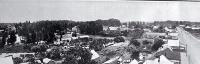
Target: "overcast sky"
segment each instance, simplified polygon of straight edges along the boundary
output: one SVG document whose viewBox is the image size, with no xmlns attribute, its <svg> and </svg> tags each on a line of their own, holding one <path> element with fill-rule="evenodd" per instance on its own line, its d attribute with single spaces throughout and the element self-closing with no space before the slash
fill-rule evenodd
<svg viewBox="0 0 200 64">
<path fill-rule="evenodd" d="M 87 21 L 100 19 L 104 19 L 115 18 L 121 20 L 122 22 L 131 21 L 158 21 L 173 20 L 200 21 L 200 2 L 166 2 L 164 1 L 160 2 L 150 1 L 146 2 L 130 1 L 106 1 L 108 2 L 102 1 L 80 1 L 82 0 L 77 1 L 73 1 L 53 0 L 22 0 L 18 1 L 12 0 L 0 0 L 0 22 L 23 22 L 27 20 L 33 21 L 46 20 L 66 20 L 83 21 Z"/>
</svg>

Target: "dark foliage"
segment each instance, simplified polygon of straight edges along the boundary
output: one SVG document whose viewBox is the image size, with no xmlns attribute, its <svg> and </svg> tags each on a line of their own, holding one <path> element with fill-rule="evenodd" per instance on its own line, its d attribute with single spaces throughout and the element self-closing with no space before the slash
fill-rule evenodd
<svg viewBox="0 0 200 64">
<path fill-rule="evenodd" d="M 131 58 L 134 59 L 139 60 L 139 53 L 141 52 L 137 51 L 133 51 L 135 52 L 132 52 Z"/>
<path fill-rule="evenodd" d="M 139 47 L 141 45 L 140 42 L 136 41 L 138 40 L 132 39 L 130 40 L 130 44 L 135 45 L 133 46 Z"/>
<path fill-rule="evenodd" d="M 16 36 L 14 31 L 11 31 L 9 35 L 10 36 L 7 41 L 9 45 L 13 45 L 14 44 L 16 40 Z"/>
<path fill-rule="evenodd" d="M 91 63 L 91 59 L 92 55 L 89 51 L 89 50 L 79 47 L 74 47 L 76 48 L 71 48 L 69 49 L 71 50 L 67 51 L 67 55 L 64 57 L 66 58 L 63 63 L 64 64 L 64 63 L 67 64 L 72 64 L 70 63 L 77 64 L 87 64 Z"/>
<path fill-rule="evenodd" d="M 83 22 L 79 23 L 80 32 L 83 34 L 87 34 L 96 35 L 100 33 L 102 30 L 103 32 L 103 28 L 102 24 L 99 23 L 95 21 L 91 21 L 87 22 Z"/>
<path fill-rule="evenodd" d="M 103 49 L 103 47 L 104 49 L 103 44 L 106 44 L 112 41 L 108 39 L 96 39 L 92 41 L 89 46 L 90 48 L 96 50 L 94 51 L 99 51 Z"/>
<path fill-rule="evenodd" d="M 157 27 L 159 28 L 153 31 L 155 32 L 164 33 L 165 31 L 165 30 L 163 26 L 159 26 L 161 27 Z"/>
<path fill-rule="evenodd" d="M 141 38 L 142 34 L 143 36 L 144 30 L 140 29 L 136 29 L 132 31 L 129 31 L 128 36 L 129 37 L 133 37 L 131 38 L 136 39 Z"/>
<path fill-rule="evenodd" d="M 153 44 L 152 49 L 153 51 L 157 51 L 161 46 L 162 48 L 162 46 L 164 43 L 164 41 L 160 39 L 157 39 L 153 41 L 156 43 Z"/>
<path fill-rule="evenodd" d="M 116 19 L 112 19 L 114 18 L 106 20 L 100 20 L 102 19 L 96 20 L 96 21 L 104 26 L 120 26 L 121 25 L 120 20 Z"/>
<path fill-rule="evenodd" d="M 145 39 L 142 43 L 144 44 L 142 45 L 146 45 L 151 44 L 153 43 L 146 40 Z"/>
<path fill-rule="evenodd" d="M 124 42 L 125 40 L 123 37 L 119 36 L 114 38 L 114 42 L 120 43 L 118 42 Z"/>
</svg>

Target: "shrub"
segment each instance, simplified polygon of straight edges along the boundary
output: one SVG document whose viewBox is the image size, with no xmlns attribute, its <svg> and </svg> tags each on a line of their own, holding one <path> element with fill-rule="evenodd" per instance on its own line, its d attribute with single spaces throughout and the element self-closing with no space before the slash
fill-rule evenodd
<svg viewBox="0 0 200 64">
<path fill-rule="evenodd" d="M 144 44 L 142 45 L 147 45 L 153 43 L 146 40 L 145 39 L 142 43 Z"/>
<path fill-rule="evenodd" d="M 118 42 L 124 42 L 125 40 L 123 37 L 119 36 L 114 38 L 114 42 L 120 43 Z"/>
<path fill-rule="evenodd" d="M 140 42 L 136 41 L 138 40 L 132 39 L 131 38 L 130 44 L 135 45 L 137 47 L 139 47 L 141 45 Z"/>
<path fill-rule="evenodd" d="M 162 46 L 164 43 L 164 41 L 160 39 L 156 40 L 155 41 L 155 42 L 152 47 L 153 52 L 154 51 L 157 51 L 161 46 L 162 48 Z"/>
<path fill-rule="evenodd" d="M 139 51 L 135 51 L 133 52 L 132 53 L 131 58 L 134 59 L 138 60 L 139 58 Z"/>
</svg>

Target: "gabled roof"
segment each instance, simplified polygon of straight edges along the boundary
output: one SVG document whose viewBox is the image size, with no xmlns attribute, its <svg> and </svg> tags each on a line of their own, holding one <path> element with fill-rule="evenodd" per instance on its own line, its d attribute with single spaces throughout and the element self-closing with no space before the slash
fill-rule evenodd
<svg viewBox="0 0 200 64">
<path fill-rule="evenodd" d="M 119 27 L 109 27 L 109 30 L 118 30 Z"/>
<path fill-rule="evenodd" d="M 166 56 L 167 59 L 172 60 L 180 60 L 180 56 L 179 52 L 173 51 L 168 48 L 166 48 L 166 49 L 158 52 L 154 55 L 155 57 L 163 55 Z"/>
<path fill-rule="evenodd" d="M 134 59 L 135 60 L 133 60 L 128 64 L 138 64 L 139 62 L 138 61 Z"/>
<path fill-rule="evenodd" d="M 109 60 L 103 63 L 104 64 L 111 64 L 116 61 L 117 61 L 118 58 L 119 60 L 119 56 L 112 58 Z"/>
<path fill-rule="evenodd" d="M 175 64 L 169 60 L 163 55 L 161 55 L 160 58 L 160 62 L 158 63 L 163 64 Z"/>
<path fill-rule="evenodd" d="M 179 46 L 179 40 L 168 40 L 168 44 L 167 42 L 168 46 Z"/>
<path fill-rule="evenodd" d="M 91 60 L 92 58 L 92 60 L 97 58 L 100 57 L 98 53 L 96 52 L 94 51 L 96 50 L 91 50 L 92 56 Z"/>
<path fill-rule="evenodd" d="M 158 58 L 153 59 L 155 60 L 147 60 L 142 64 L 160 64 L 158 62 Z"/>
</svg>

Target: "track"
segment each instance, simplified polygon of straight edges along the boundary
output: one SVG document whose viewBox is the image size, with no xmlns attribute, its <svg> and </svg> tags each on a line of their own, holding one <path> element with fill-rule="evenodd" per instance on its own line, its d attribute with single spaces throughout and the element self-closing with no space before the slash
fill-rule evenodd
<svg viewBox="0 0 200 64">
<path fill-rule="evenodd" d="M 179 39 L 181 44 L 186 44 L 187 48 L 186 46 L 187 50 L 187 56 L 189 64 L 200 64 L 200 40 L 195 37 L 190 33 L 179 27 L 177 27 L 177 29 L 179 33 Z"/>
</svg>

